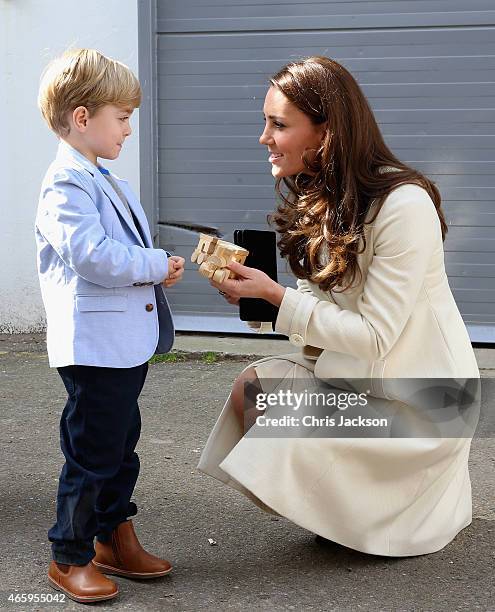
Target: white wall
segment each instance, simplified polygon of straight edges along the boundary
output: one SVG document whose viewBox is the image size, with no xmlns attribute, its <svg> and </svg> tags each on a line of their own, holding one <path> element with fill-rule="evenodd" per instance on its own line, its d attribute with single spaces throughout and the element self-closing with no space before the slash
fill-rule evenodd
<svg viewBox="0 0 495 612">
<path fill-rule="evenodd" d="M 101 52 L 125 63 L 138 74 L 138 43 L 137 0 L 63 0 L 0 0 L 0 179 L 2 187 L 0 194 L 0 332 L 20 332 L 41 330 L 44 326 L 44 313 L 40 295 L 36 269 L 36 253 L 33 227 L 40 185 L 44 174 L 56 151 L 58 140 L 45 124 L 37 108 L 36 103 L 40 75 L 47 62 L 70 46 L 98 48 Z M 136 110 L 131 121 L 133 133 L 119 159 L 114 162 L 105 162 L 129 181 L 139 194 L 139 147 L 138 114 Z"/>
</svg>

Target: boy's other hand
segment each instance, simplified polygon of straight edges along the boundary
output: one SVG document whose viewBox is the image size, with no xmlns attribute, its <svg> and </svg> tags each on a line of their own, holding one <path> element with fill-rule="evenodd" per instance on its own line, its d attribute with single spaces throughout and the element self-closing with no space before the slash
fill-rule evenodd
<svg viewBox="0 0 495 612">
<path fill-rule="evenodd" d="M 182 257 L 173 255 L 168 258 L 168 277 L 161 283 L 167 288 L 168 288 L 174 285 L 181 280 L 184 272 L 185 259 Z"/>
</svg>

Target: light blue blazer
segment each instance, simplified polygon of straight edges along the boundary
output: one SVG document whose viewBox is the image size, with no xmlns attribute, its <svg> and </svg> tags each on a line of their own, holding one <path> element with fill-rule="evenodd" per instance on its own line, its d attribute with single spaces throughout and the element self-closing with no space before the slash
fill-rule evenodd
<svg viewBox="0 0 495 612">
<path fill-rule="evenodd" d="M 35 226 L 39 280 L 47 318 L 47 343 L 50 366 L 84 365 L 117 368 L 130 368 L 145 362 L 155 353 L 169 352 L 174 340 L 174 328 L 170 309 L 161 284 L 168 274 L 168 254 L 165 250 L 153 248 L 148 222 L 142 207 L 127 182 L 112 175 L 125 196 L 140 226 L 144 242 L 125 207 L 112 187 L 94 164 L 62 140 L 56 158 L 47 171 L 42 184 Z"/>
</svg>

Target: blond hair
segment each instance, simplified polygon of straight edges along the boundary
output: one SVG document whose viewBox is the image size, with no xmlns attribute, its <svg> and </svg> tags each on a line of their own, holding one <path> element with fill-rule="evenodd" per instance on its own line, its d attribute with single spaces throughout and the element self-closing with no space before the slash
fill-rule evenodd
<svg viewBox="0 0 495 612">
<path fill-rule="evenodd" d="M 75 49 L 67 51 L 61 56 L 51 61 L 42 73 L 38 98 L 38 106 L 49 127 L 59 136 L 68 136 L 70 129 L 68 119 L 69 113 L 79 106 L 85 106 L 92 117 L 98 109 L 105 105 L 110 104 L 128 109 L 139 107 L 141 100 L 141 89 L 137 78 L 129 68 L 122 63 L 107 57 L 93 49 Z"/>
</svg>

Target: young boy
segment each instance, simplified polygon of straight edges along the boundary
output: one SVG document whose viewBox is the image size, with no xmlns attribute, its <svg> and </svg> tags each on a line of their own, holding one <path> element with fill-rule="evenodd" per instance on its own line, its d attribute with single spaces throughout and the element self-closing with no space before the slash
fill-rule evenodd
<svg viewBox="0 0 495 612">
<path fill-rule="evenodd" d="M 134 450 L 139 438 L 141 422 L 137 401 L 147 374 L 147 362 L 154 352 L 168 352 L 174 341 L 174 328 L 168 303 L 161 286 L 172 287 L 183 276 L 184 260 L 154 247 L 145 213 L 129 185 L 98 164 L 98 158 L 116 159 L 131 131 L 129 117 L 140 103 L 141 91 L 135 75 L 124 65 L 88 48 L 68 52 L 50 64 L 42 77 L 38 103 L 45 120 L 60 139 L 57 157 L 48 169 L 42 185 L 36 221 L 39 278 L 47 319 L 47 341 L 50 366 L 57 368 L 68 394 L 60 425 L 62 451 L 66 461 L 59 479 L 56 522 L 49 532 L 53 557 L 48 574 L 50 584 L 78 602 L 107 600 L 118 595 L 117 585 L 103 573 L 136 578 L 152 578 L 170 573 L 171 564 L 146 552 L 139 544 L 129 517 L 137 513 L 136 505 L 130 501 L 139 471 L 139 459 Z"/>
</svg>

